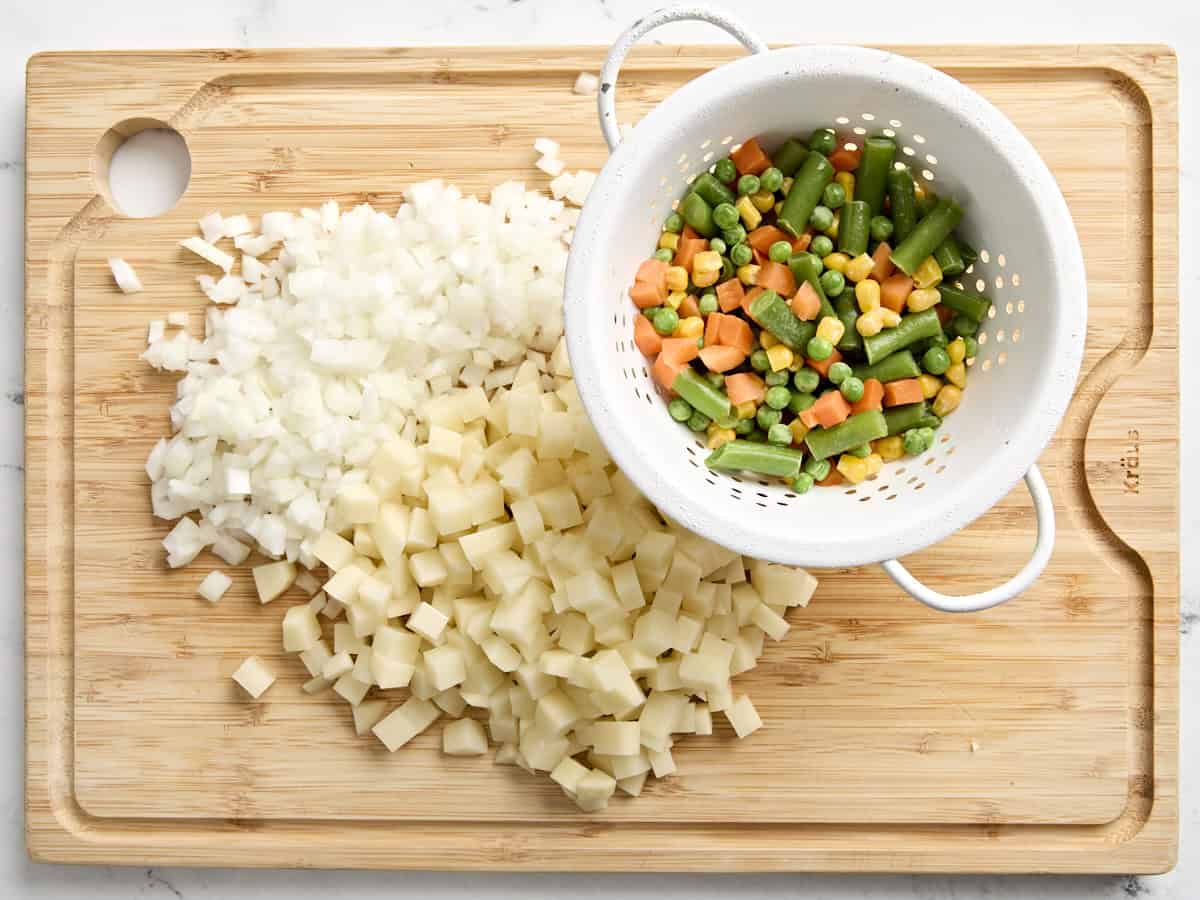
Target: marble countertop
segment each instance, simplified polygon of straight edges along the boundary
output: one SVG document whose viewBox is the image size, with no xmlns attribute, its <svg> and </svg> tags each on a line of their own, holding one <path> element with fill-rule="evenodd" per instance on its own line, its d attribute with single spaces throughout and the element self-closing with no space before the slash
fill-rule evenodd
<svg viewBox="0 0 1200 900">
<path fill-rule="evenodd" d="M 468 43 L 607 43 L 629 22 L 668 0 L 442 0 L 438 3 L 341 1 L 331 8 L 314 0 L 215 0 L 196 6 L 149 0 L 112 0 L 101 7 L 83 0 L 24 0 L 7 5 L 0 31 L 0 335 L 0 503 L 9 513 L 0 520 L 0 582 L 8 599 L 0 622 L 11 636 L 0 653 L 0 709 L 10 724 L 0 739 L 0 889 L 8 896 L 27 898 L 314 898 L 331 896 L 522 897 L 556 894 L 634 898 L 757 896 L 941 900 L 1010 896 L 1035 900 L 1067 898 L 1200 898 L 1200 759 L 1193 750 L 1200 742 L 1195 696 L 1200 687 L 1200 559 L 1185 554 L 1183 564 L 1181 860 L 1175 872 L 1159 877 L 663 876 L 591 876 L 207 870 L 48 866 L 29 863 L 23 844 L 23 657 L 22 653 L 23 539 L 23 298 L 24 64 L 29 55 L 41 50 Z M 1200 17 L 1179 0 L 1149 0 L 1135 5 L 1119 0 L 1012 1 L 970 10 L 961 0 L 928 0 L 896 16 L 883 0 L 864 0 L 853 9 L 850 23 L 771 0 L 729 2 L 753 28 L 773 40 L 911 43 L 990 41 L 1012 43 L 1119 41 L 1171 43 L 1180 56 L 1181 91 L 1182 247 L 1196 247 L 1200 151 L 1195 138 L 1200 122 Z M 1195 450 L 1200 413 L 1200 354 L 1191 353 L 1182 360 L 1184 460 Z M 1200 477 L 1183 474 L 1182 546 L 1200 538 Z M 698 23 L 662 31 L 662 40 L 712 42 L 720 36 Z M 1195 296 L 1200 288 L 1200 263 L 1183 254 L 1180 297 Z M 1184 301 L 1182 327 L 1193 334 L 1198 326 Z"/>
</svg>

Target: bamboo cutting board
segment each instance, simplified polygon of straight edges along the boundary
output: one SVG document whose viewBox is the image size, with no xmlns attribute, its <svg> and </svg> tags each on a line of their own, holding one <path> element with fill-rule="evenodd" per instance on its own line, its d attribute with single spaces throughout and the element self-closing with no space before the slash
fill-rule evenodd
<svg viewBox="0 0 1200 900">
<path fill-rule="evenodd" d="M 599 814 L 580 814 L 545 780 L 480 759 L 442 759 L 438 727 L 393 756 L 353 731 L 343 702 L 301 693 L 302 665 L 278 650 L 282 603 L 259 607 L 246 570 L 215 609 L 194 596 L 212 557 L 185 571 L 166 571 L 141 463 L 167 427 L 175 381 L 139 363 L 148 319 L 184 309 L 199 329 L 204 301 L 189 277 L 203 269 L 175 245 L 208 210 L 257 213 L 335 199 L 395 209 L 404 184 L 439 176 L 478 193 L 511 176 L 544 186 L 530 147 L 539 134 L 560 139 L 571 167 L 599 168 L 605 159 L 591 100 L 569 91 L 577 71 L 598 69 L 602 48 L 243 51 L 47 54 L 28 65 L 26 370 L 27 498 L 27 835 L 35 859 L 94 863 L 554 869 L 1153 872 L 1176 860 L 1178 671 L 1177 176 L 1175 59 L 1166 47 L 1113 47 L 911 48 L 906 51 L 981 90 L 1024 130 L 1057 174 L 1081 234 L 1091 293 L 1085 362 L 1073 405 L 1040 463 L 1057 504 L 1059 538 L 1047 573 L 1017 601 L 978 615 L 951 617 L 907 601 L 877 569 L 827 572 L 810 608 L 792 611 L 793 631 L 738 682 L 754 697 L 767 728 L 738 743 L 723 724 L 712 738 L 687 738 L 676 751 L 681 773 Z M 959 535 L 906 561 L 920 579 L 958 593 L 990 587 L 1020 568 L 1033 542 L 1028 497 L 1022 487 Z M 165 122 L 187 138 L 193 166 L 189 190 L 172 212 L 132 221 L 114 212 L 104 182 L 107 161 L 121 134 Z M 679 84 L 736 55 L 732 48 L 655 48 L 636 53 L 623 69 L 622 118 L 635 119 Z M 261 655 L 281 678 L 259 704 L 245 701 L 228 676 L 249 653 Z M 104 261 L 115 254 L 132 262 L 147 290 L 128 297 L 115 291 Z"/>
</svg>

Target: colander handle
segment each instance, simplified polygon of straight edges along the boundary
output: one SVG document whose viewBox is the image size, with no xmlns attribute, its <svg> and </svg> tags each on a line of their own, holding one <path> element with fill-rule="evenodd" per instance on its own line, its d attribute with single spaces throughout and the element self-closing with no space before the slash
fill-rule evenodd
<svg viewBox="0 0 1200 900">
<path fill-rule="evenodd" d="M 930 607 L 947 612 L 972 612 L 986 609 L 1011 599 L 1032 584 L 1044 569 L 1051 555 L 1055 539 L 1055 519 L 1052 501 L 1047 486 L 1038 468 L 1035 464 L 1024 475 L 1033 502 L 1038 530 L 1033 556 L 1017 575 L 1002 585 L 984 592 L 963 596 L 950 596 L 933 590 L 919 581 L 896 559 L 888 560 L 880 564 L 896 584 L 916 599 Z"/>
<path fill-rule="evenodd" d="M 693 20 L 709 22 L 725 31 L 753 53 L 767 52 L 768 46 L 754 35 L 735 17 L 720 9 L 699 5 L 682 5 L 658 10 L 635 22 L 614 42 L 601 68 L 598 107 L 601 131 L 611 152 L 621 140 L 615 109 L 615 98 L 617 78 L 621 64 L 632 47 L 646 34 L 664 24 L 677 21 Z"/>
</svg>

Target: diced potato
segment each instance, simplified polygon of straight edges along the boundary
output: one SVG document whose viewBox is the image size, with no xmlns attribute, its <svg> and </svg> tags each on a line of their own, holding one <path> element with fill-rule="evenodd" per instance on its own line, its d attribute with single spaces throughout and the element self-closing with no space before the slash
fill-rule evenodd
<svg viewBox="0 0 1200 900">
<path fill-rule="evenodd" d="M 685 686 L 695 690 L 705 691 L 717 689 L 729 679 L 729 665 L 714 654 L 702 652 L 684 654 L 680 664 L 680 676 Z"/>
<path fill-rule="evenodd" d="M 459 433 L 435 424 L 430 427 L 426 450 L 427 456 L 430 460 L 434 460 L 456 464 L 461 461 L 463 446 L 463 436 Z"/>
<path fill-rule="evenodd" d="M 779 641 L 785 636 L 790 627 L 787 621 L 765 604 L 761 604 L 752 612 L 751 622 L 774 640 Z"/>
<path fill-rule="evenodd" d="M 637 775 L 617 780 L 617 786 L 622 792 L 634 797 L 640 796 L 648 776 L 648 772 L 643 772 Z"/>
<path fill-rule="evenodd" d="M 411 682 L 415 669 L 413 664 L 400 661 L 396 659 L 372 652 L 369 663 L 372 680 L 381 688 L 388 689 L 407 687 Z"/>
<path fill-rule="evenodd" d="M 642 613 L 635 624 L 633 640 L 647 652 L 655 656 L 660 655 L 671 647 L 675 637 L 675 617 L 663 611 L 652 608 Z"/>
<path fill-rule="evenodd" d="M 333 690 L 353 706 L 361 702 L 363 698 L 370 688 L 370 684 L 356 679 L 351 671 L 341 676 L 333 686 Z"/>
<path fill-rule="evenodd" d="M 373 653 L 377 656 L 382 656 L 404 663 L 415 664 L 420 650 L 421 636 L 398 626 L 382 625 L 375 631 L 372 646 Z"/>
<path fill-rule="evenodd" d="M 275 682 L 275 675 L 255 655 L 245 659 L 232 676 L 233 680 L 247 692 L 253 699 L 257 699 Z"/>
<path fill-rule="evenodd" d="M 570 730 L 579 719 L 579 712 L 570 698 L 563 691 L 555 689 L 540 698 L 536 703 L 535 724 L 549 735 L 560 736 Z"/>
<path fill-rule="evenodd" d="M 360 525 L 355 527 L 353 544 L 357 553 L 372 559 L 381 559 L 381 554 L 369 530 L 366 526 Z"/>
<path fill-rule="evenodd" d="M 653 773 L 656 778 L 664 778 L 676 772 L 677 771 L 675 762 L 669 750 L 661 751 L 650 751 L 648 755 L 652 768 Z"/>
<path fill-rule="evenodd" d="M 444 557 L 435 549 L 413 554 L 409 559 L 409 566 L 411 575 L 418 586 L 423 587 L 431 587 L 445 582 L 449 573 Z"/>
<path fill-rule="evenodd" d="M 373 726 L 372 731 L 392 753 L 427 729 L 442 714 L 437 706 L 430 702 L 411 696 L 407 701 Z"/>
<path fill-rule="evenodd" d="M 354 666 L 354 661 L 349 652 L 343 651 L 334 654 L 325 661 L 319 674 L 326 680 L 335 681 L 352 670 Z"/>
<path fill-rule="evenodd" d="M 406 548 L 407 552 L 419 552 L 432 549 L 437 546 L 437 530 L 434 525 L 430 512 L 426 508 L 416 507 L 411 510 L 408 525 L 408 530 Z"/>
<path fill-rule="evenodd" d="M 440 642 L 449 618 L 427 603 L 422 601 L 407 621 L 408 629 L 435 644 Z"/>
<path fill-rule="evenodd" d="M 683 595 L 680 591 L 667 587 L 664 583 L 655 594 L 651 609 L 665 614 L 673 618 L 678 614 L 682 606 Z"/>
<path fill-rule="evenodd" d="M 280 561 L 253 567 L 252 572 L 260 602 L 265 605 L 280 596 L 290 587 L 296 576 L 296 568 L 294 564 L 288 561 Z"/>
<path fill-rule="evenodd" d="M 727 718 L 739 738 L 743 738 L 757 730 L 762 726 L 762 721 L 748 696 L 743 694 L 737 697 L 731 706 L 725 712 Z"/>
<path fill-rule="evenodd" d="M 307 605 L 290 607 L 282 621 L 283 643 L 284 650 L 288 652 L 298 652 L 307 651 L 319 641 L 321 636 L 321 628 L 316 616 Z"/>
<path fill-rule="evenodd" d="M 343 652 L 356 653 L 366 645 L 360 636 L 356 635 L 352 626 L 348 623 L 336 623 L 334 627 L 334 654 Z"/>
<path fill-rule="evenodd" d="M 211 603 L 217 603 L 232 584 L 232 580 L 222 572 L 214 569 L 201 582 L 197 589 L 199 595 Z"/>
<path fill-rule="evenodd" d="M 503 524 L 482 529 L 460 538 L 459 543 L 467 560 L 475 570 L 481 570 L 484 561 L 490 554 L 510 549 L 516 541 L 518 534 L 517 526 L 512 521 Z"/>
<path fill-rule="evenodd" d="M 616 787 L 616 781 L 608 774 L 598 769 L 593 769 L 579 780 L 576 787 L 575 800 L 580 809 L 587 811 L 596 811 L 606 807 Z"/>
<path fill-rule="evenodd" d="M 466 665 L 462 652 L 456 648 L 448 645 L 444 645 L 424 652 L 423 656 L 425 668 L 436 691 L 443 691 L 463 682 L 466 677 Z"/>
<path fill-rule="evenodd" d="M 703 624 L 702 620 L 692 618 L 686 615 L 680 615 L 676 620 L 676 626 L 672 649 L 685 653 L 694 649 L 699 643 L 701 639 Z"/>
<path fill-rule="evenodd" d="M 524 497 L 511 503 L 510 508 L 514 523 L 523 543 L 530 544 L 542 537 L 546 531 L 544 520 L 536 501 L 528 497 Z"/>
<path fill-rule="evenodd" d="M 346 606 L 351 605 L 357 597 L 360 583 L 367 577 L 362 568 L 354 565 L 348 565 L 339 570 L 335 574 L 323 587 L 324 592 Z"/>
<path fill-rule="evenodd" d="M 360 736 L 367 734 L 383 716 L 387 705 L 385 700 L 380 699 L 376 700 L 364 701 L 353 707 L 353 721 L 356 734 Z"/>
<path fill-rule="evenodd" d="M 448 755 L 457 756 L 474 756 L 486 754 L 488 746 L 488 741 L 482 725 L 474 719 L 464 718 L 446 725 L 442 732 L 443 746 L 443 752 Z"/>
<path fill-rule="evenodd" d="M 502 638 L 497 635 L 493 635 L 482 642 L 482 648 L 491 663 L 504 672 L 514 672 L 521 662 L 521 654 Z"/>
<path fill-rule="evenodd" d="M 686 556 L 677 553 L 672 560 L 666 577 L 661 588 L 677 591 L 681 596 L 688 596 L 694 593 L 698 587 L 701 575 L 700 567 Z"/>
<path fill-rule="evenodd" d="M 637 721 L 620 722 L 614 721 L 597 721 L 590 728 L 590 740 L 597 753 L 618 756 L 636 755 L 640 750 L 640 727 Z"/>
<path fill-rule="evenodd" d="M 323 640 L 316 640 L 311 647 L 299 654 L 301 660 L 311 676 L 321 676 L 325 664 L 333 655 Z"/>
<path fill-rule="evenodd" d="M 582 778 L 588 773 L 589 769 L 569 756 L 564 758 L 551 772 L 549 776 L 551 780 L 558 784 L 569 794 L 574 794 Z"/>
<path fill-rule="evenodd" d="M 378 514 L 379 502 L 379 497 L 367 484 L 354 484 L 344 485 L 338 492 L 335 508 L 342 517 L 344 521 L 350 524 L 368 523 L 374 521 Z"/>
<path fill-rule="evenodd" d="M 337 572 L 349 565 L 355 558 L 357 554 L 352 543 L 339 535 L 329 531 L 323 531 L 315 541 L 312 550 L 313 554 L 333 572 Z"/>
<path fill-rule="evenodd" d="M 767 563 L 759 560 L 753 560 L 750 565 L 751 571 L 751 582 L 758 591 L 763 601 L 773 606 L 807 606 L 817 585 L 817 580 L 803 569 Z"/>
</svg>

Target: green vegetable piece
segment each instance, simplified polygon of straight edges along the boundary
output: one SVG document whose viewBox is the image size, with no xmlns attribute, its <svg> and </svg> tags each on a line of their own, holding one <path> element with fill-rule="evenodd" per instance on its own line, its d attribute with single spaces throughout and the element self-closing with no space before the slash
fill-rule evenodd
<svg viewBox="0 0 1200 900">
<path fill-rule="evenodd" d="M 782 419 L 782 415 L 781 411 L 764 405 L 757 410 L 756 416 L 756 420 L 759 427 L 766 430 L 775 425 L 780 423 Z"/>
<path fill-rule="evenodd" d="M 812 393 L 793 393 L 789 401 L 788 408 L 792 413 L 798 415 L 808 409 L 815 403 L 817 398 Z"/>
<path fill-rule="evenodd" d="M 772 156 L 774 167 L 778 169 L 783 177 L 791 177 L 800 166 L 809 152 L 802 142 L 794 138 L 789 138 Z"/>
<path fill-rule="evenodd" d="M 737 184 L 737 190 L 739 195 L 749 195 L 759 193 L 761 189 L 761 183 L 758 176 L 751 174 L 745 174 L 740 177 Z"/>
<path fill-rule="evenodd" d="M 832 182 L 824 188 L 821 201 L 823 205 L 832 210 L 836 210 L 842 207 L 846 200 L 846 193 L 844 187 L 840 184 L 836 182 Z"/>
<path fill-rule="evenodd" d="M 939 201 L 938 195 L 931 190 L 926 189 L 923 195 L 917 199 L 917 210 L 919 218 L 924 218 L 935 209 Z"/>
<path fill-rule="evenodd" d="M 802 495 L 808 492 L 814 486 L 814 481 L 811 475 L 805 472 L 800 472 L 793 480 L 791 484 L 792 490 L 796 493 Z"/>
<path fill-rule="evenodd" d="M 883 414 L 877 410 L 869 410 L 849 417 L 839 424 L 827 429 L 814 429 L 807 434 L 805 442 L 814 460 L 823 460 L 887 435 L 888 426 Z"/>
<path fill-rule="evenodd" d="M 732 184 L 737 179 L 737 171 L 736 166 L 732 160 L 728 158 L 723 158 L 715 164 L 713 173 L 718 180 L 726 185 Z"/>
<path fill-rule="evenodd" d="M 930 256 L 961 221 L 964 213 L 961 207 L 952 199 L 944 198 L 923 218 L 918 222 L 915 228 L 891 253 L 891 260 L 895 266 L 907 275 L 911 275 L 926 257 Z"/>
<path fill-rule="evenodd" d="M 788 426 L 781 423 L 773 424 L 768 430 L 767 435 L 767 441 L 771 444 L 781 445 L 786 446 L 791 444 L 793 435 Z"/>
<path fill-rule="evenodd" d="M 746 241 L 747 237 L 747 233 L 743 225 L 739 221 L 727 228 L 722 229 L 722 237 L 727 246 L 731 248 Z"/>
<path fill-rule="evenodd" d="M 792 448 L 737 439 L 724 444 L 707 457 L 706 463 L 710 468 L 735 471 L 749 471 L 764 475 L 794 479 L 799 472 L 803 457 L 801 451 Z"/>
<path fill-rule="evenodd" d="M 929 373 L 933 375 L 943 375 L 951 363 L 948 353 L 941 347 L 933 346 L 926 350 L 922 358 L 922 367 Z"/>
<path fill-rule="evenodd" d="M 739 223 L 739 214 L 735 207 L 732 203 L 721 203 L 714 208 L 712 216 L 714 222 L 717 227 L 723 230 L 732 228 Z"/>
<path fill-rule="evenodd" d="M 654 258 L 660 261 L 670 263 L 674 256 L 674 251 L 667 248 L 658 248 L 653 255 Z"/>
<path fill-rule="evenodd" d="M 926 401 L 922 400 L 916 403 L 889 407 L 883 413 L 887 426 L 887 432 L 889 436 L 899 434 L 912 428 L 923 427 L 935 428 L 940 424 L 941 420 L 930 412 Z"/>
<path fill-rule="evenodd" d="M 912 455 L 916 455 L 925 452 L 934 443 L 934 430 L 930 427 L 917 427 L 904 432 L 903 439 L 903 444 L 905 452 Z"/>
<path fill-rule="evenodd" d="M 711 419 L 700 412 L 696 410 L 692 415 L 686 424 L 689 429 L 695 432 L 702 432 L 706 430 L 711 422 Z"/>
<path fill-rule="evenodd" d="M 832 240 L 826 235 L 817 235 L 812 240 L 809 246 L 809 252 L 822 259 L 830 254 L 834 251 L 834 245 Z"/>
<path fill-rule="evenodd" d="M 641 310 L 641 314 L 651 321 L 651 324 L 653 324 L 654 319 L 657 314 L 663 307 L 649 307 Z"/>
<path fill-rule="evenodd" d="M 864 338 L 863 343 L 868 362 L 873 365 L 894 353 L 907 347 L 920 340 L 931 337 L 941 330 L 940 320 L 935 309 L 931 308 L 923 311 L 904 316 L 896 327 L 886 329 L 873 336 Z"/>
<path fill-rule="evenodd" d="M 742 436 L 748 435 L 754 431 L 756 422 L 754 418 L 748 418 L 746 419 L 739 419 L 733 427 L 737 435 Z"/>
<path fill-rule="evenodd" d="M 823 268 L 822 262 L 815 254 L 807 252 L 801 252 L 794 255 L 789 259 L 788 263 L 798 283 L 802 281 L 808 282 L 814 289 L 819 297 L 820 305 L 820 310 L 817 321 L 824 317 L 836 315 L 832 306 L 823 289 L 820 278 Z M 816 326 L 814 321 L 813 326 L 814 334 Z"/>
<path fill-rule="evenodd" d="M 960 275 L 965 271 L 966 265 L 959 247 L 958 243 L 953 234 L 949 234 L 934 251 L 933 256 L 945 278 L 951 278 Z"/>
<path fill-rule="evenodd" d="M 852 370 L 850 366 L 844 362 L 839 361 L 833 364 L 829 369 L 827 375 L 829 381 L 835 385 L 840 385 L 848 378 L 852 377 Z"/>
<path fill-rule="evenodd" d="M 746 243 L 739 243 L 730 250 L 730 258 L 732 263 L 736 266 L 741 266 L 748 265 L 753 259 L 753 252 L 750 246 Z"/>
<path fill-rule="evenodd" d="M 987 316 L 992 305 L 992 301 L 986 296 L 970 293 L 943 283 L 937 287 L 940 297 L 940 303 L 955 312 L 966 316 L 977 322 L 982 322 Z"/>
<path fill-rule="evenodd" d="M 851 375 L 841 383 L 840 389 L 843 396 L 849 403 L 855 403 L 862 399 L 865 389 L 864 383 L 859 379 Z"/>
<path fill-rule="evenodd" d="M 760 181 L 761 190 L 774 193 L 781 189 L 784 177 L 782 172 L 777 166 L 772 166 L 763 171 L 759 177 Z"/>
<path fill-rule="evenodd" d="M 821 361 L 827 359 L 831 356 L 834 349 L 832 343 L 828 340 L 819 336 L 815 336 L 808 341 L 806 349 L 806 356 L 812 360 Z"/>
<path fill-rule="evenodd" d="M 837 143 L 836 134 L 834 130 L 830 128 L 823 128 L 815 131 L 811 134 L 808 143 L 809 149 L 825 156 L 831 154 L 836 148 Z"/>
<path fill-rule="evenodd" d="M 890 213 L 894 228 L 894 236 L 898 242 L 903 242 L 915 228 L 919 217 L 915 194 L 915 184 L 907 167 L 893 168 L 887 175 L 887 190 L 890 203 Z"/>
<path fill-rule="evenodd" d="M 750 358 L 750 365 L 755 371 L 764 372 L 770 370 L 770 361 L 765 351 L 761 349 L 757 349 L 752 352 Z"/>
<path fill-rule="evenodd" d="M 672 212 L 666 218 L 663 225 L 663 230 L 671 233 L 678 234 L 682 232 L 684 225 L 682 217 L 677 212 Z"/>
<path fill-rule="evenodd" d="M 790 190 L 777 217 L 777 223 L 779 227 L 794 237 L 799 237 L 804 231 L 814 210 L 817 206 L 826 185 L 832 181 L 834 173 L 833 167 L 821 153 L 811 153 L 797 172 Z"/>
<path fill-rule="evenodd" d="M 962 337 L 974 336 L 979 331 L 979 322 L 970 317 L 963 314 L 959 314 L 951 321 L 950 326 L 955 335 Z"/>
<path fill-rule="evenodd" d="M 978 350 L 978 340 L 973 336 L 964 336 L 965 354 L 965 359 L 971 359 L 976 357 Z"/>
<path fill-rule="evenodd" d="M 834 216 L 833 211 L 827 207 L 822 205 L 818 205 L 813 210 L 809 218 L 809 225 L 816 231 L 827 231 L 832 227 Z"/>
<path fill-rule="evenodd" d="M 871 454 L 871 448 L 869 444 L 863 444 L 856 447 L 851 448 L 845 452 L 855 458 L 865 458 Z"/>
<path fill-rule="evenodd" d="M 732 203 L 736 202 L 736 197 L 732 191 L 718 180 L 712 173 L 704 172 L 698 176 L 692 185 L 692 190 L 704 199 L 710 206 L 714 207 L 722 203 Z"/>
<path fill-rule="evenodd" d="M 846 284 L 844 275 L 837 270 L 829 269 L 822 273 L 820 277 L 820 281 L 822 289 L 827 296 L 834 298 L 839 297 L 845 289 Z"/>
<path fill-rule="evenodd" d="M 791 399 L 791 392 L 785 387 L 781 385 L 771 386 L 766 392 L 765 397 L 765 402 L 768 407 L 777 410 L 782 410 L 787 406 Z"/>
<path fill-rule="evenodd" d="M 896 150 L 896 143 L 887 137 L 878 136 L 866 138 L 859 166 L 856 172 L 855 199 L 867 204 L 870 210 L 868 217 L 881 214 L 883 210 L 883 200 L 887 184 L 888 173 L 892 171 Z"/>
<path fill-rule="evenodd" d="M 707 249 L 722 255 L 726 253 L 728 248 L 723 239 L 718 237 L 714 237 L 709 240 L 709 248 Z"/>
<path fill-rule="evenodd" d="M 871 240 L 878 242 L 888 241 L 892 236 L 894 232 L 894 226 L 890 218 L 883 215 L 875 215 L 870 219 L 869 230 Z"/>
<path fill-rule="evenodd" d="M 720 389 L 724 388 L 724 381 L 725 377 L 722 373 L 709 371 L 702 376 L 715 388 Z M 724 425 L 721 427 L 733 427 L 730 425 Z"/>
<path fill-rule="evenodd" d="M 871 214 L 870 207 L 866 202 L 857 199 L 843 206 L 838 232 L 838 249 L 852 258 L 865 253 L 868 246 L 870 218 Z"/>
<path fill-rule="evenodd" d="M 819 459 L 815 457 L 810 457 L 804 464 L 803 471 L 812 477 L 816 481 L 824 480 L 828 476 L 831 469 L 831 464 L 825 459 Z M 809 436 L 813 433 L 809 431 Z"/>
<path fill-rule="evenodd" d="M 960 239 L 956 238 L 956 242 L 961 255 L 965 264 L 969 266 L 978 260 L 978 251 L 973 247 Z"/>
<path fill-rule="evenodd" d="M 891 381 L 917 377 L 922 373 L 910 351 L 904 350 L 893 354 L 875 365 L 861 365 L 853 367 L 853 374 L 862 380 L 875 379 L 884 383 Z"/>
<path fill-rule="evenodd" d="M 765 442 L 767 433 L 760 428 L 756 427 L 748 434 L 747 439 L 748 441 L 755 442 L 760 444 Z"/>
<path fill-rule="evenodd" d="M 803 394 L 810 394 L 816 390 L 820 382 L 820 375 L 815 371 L 804 366 L 794 373 L 793 378 L 793 383 L 797 391 Z"/>
<path fill-rule="evenodd" d="M 710 315 L 719 309 L 719 303 L 714 293 L 709 293 L 701 296 L 698 302 L 698 306 L 700 313 L 704 316 Z"/>
<path fill-rule="evenodd" d="M 679 317 L 676 311 L 669 307 L 661 307 L 652 322 L 657 333 L 663 336 L 670 336 L 678 326 L 679 322 Z"/>
<path fill-rule="evenodd" d="M 836 348 L 843 352 L 860 352 L 862 347 L 862 340 L 856 329 L 856 323 L 859 316 L 859 311 L 853 293 L 848 291 L 843 291 L 833 302 L 835 313 L 845 327 L 843 335 Z"/>
<path fill-rule="evenodd" d="M 771 261 L 779 263 L 786 263 L 792 254 L 792 247 L 789 242 L 780 240 L 770 245 L 768 253 L 768 257 Z"/>
<path fill-rule="evenodd" d="M 713 209 L 705 200 L 696 193 L 692 192 L 685 196 L 681 202 L 678 210 L 685 222 L 689 225 L 699 234 L 707 238 L 712 236 L 718 231 L 713 219 Z"/>
<path fill-rule="evenodd" d="M 774 291 L 767 290 L 754 299 L 750 306 L 751 317 L 764 329 L 775 335 L 780 342 L 794 351 L 804 348 L 815 333 L 817 327 L 811 322 L 803 322 L 793 314 L 787 302 Z"/>
<path fill-rule="evenodd" d="M 789 371 L 785 370 L 767 372 L 763 379 L 768 387 L 779 386 L 786 386 L 789 379 Z"/>
<path fill-rule="evenodd" d="M 676 377 L 672 385 L 673 390 L 683 399 L 687 401 L 695 410 L 710 419 L 717 419 L 730 414 L 731 406 L 729 399 L 722 391 L 714 387 L 689 366 L 684 366 Z"/>
<path fill-rule="evenodd" d="M 668 412 L 673 419 L 678 422 L 685 422 L 691 417 L 693 410 L 691 406 L 683 398 L 675 397 L 668 404 Z"/>
</svg>

